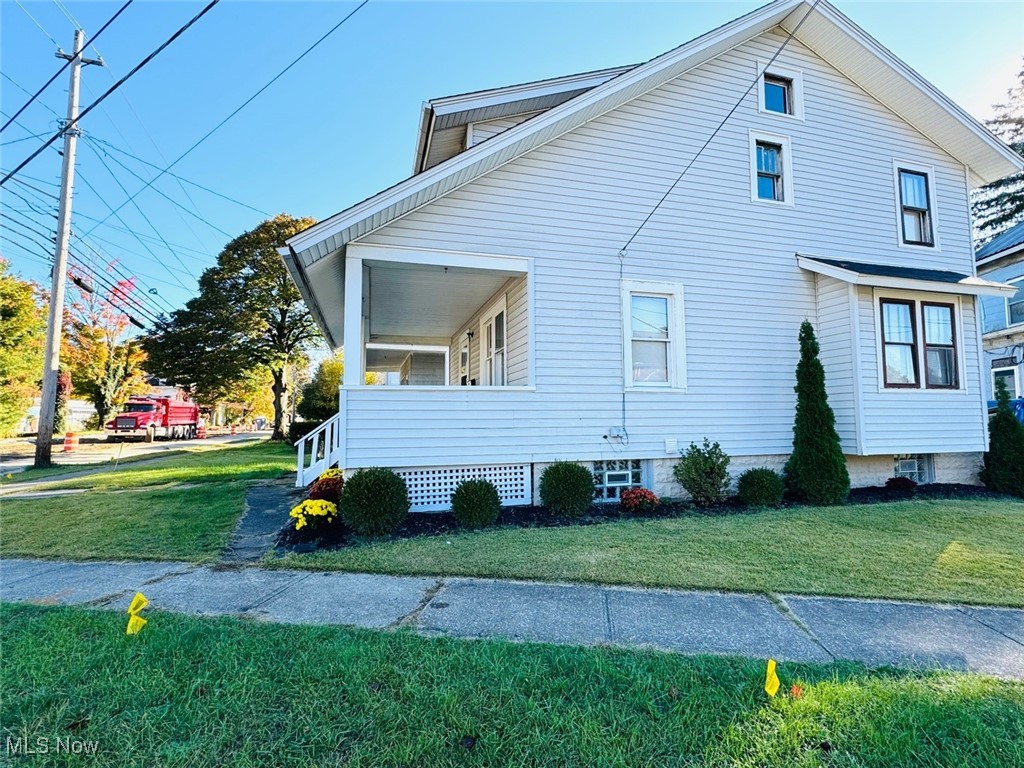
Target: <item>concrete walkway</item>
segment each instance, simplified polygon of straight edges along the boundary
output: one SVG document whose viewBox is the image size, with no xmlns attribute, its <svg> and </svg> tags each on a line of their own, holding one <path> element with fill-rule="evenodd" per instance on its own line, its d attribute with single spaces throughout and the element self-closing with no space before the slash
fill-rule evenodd
<svg viewBox="0 0 1024 768">
<path fill-rule="evenodd" d="M 378 629 L 410 627 L 424 634 L 470 638 L 491 637 L 565 644 L 648 647 L 686 654 L 728 654 L 793 661 L 824 662 L 846 658 L 872 666 L 937 667 L 977 672 L 1012 679 L 1024 679 L 1024 611 L 1019 610 L 784 595 L 764 596 L 453 578 L 428 578 L 270 570 L 227 566 L 203 567 L 177 563 L 73 563 L 13 559 L 0 561 L 0 599 L 7 601 L 79 605 L 124 611 L 138 589 L 151 600 L 149 631 L 159 631 L 159 610 L 202 615 L 235 615 L 269 622 L 352 625 Z"/>
</svg>

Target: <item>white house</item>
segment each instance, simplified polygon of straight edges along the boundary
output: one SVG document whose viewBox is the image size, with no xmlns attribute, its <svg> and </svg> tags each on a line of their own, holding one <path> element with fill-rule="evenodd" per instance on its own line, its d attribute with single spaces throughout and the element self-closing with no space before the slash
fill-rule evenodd
<svg viewBox="0 0 1024 768">
<path fill-rule="evenodd" d="M 1016 286 L 1016 292 L 1008 296 L 987 296 L 981 299 L 982 340 L 984 351 L 983 373 L 989 376 L 985 383 L 990 387 L 990 399 L 994 397 L 995 380 L 1001 378 L 1006 382 L 1011 398 L 1024 398 L 1024 222 L 1020 222 L 992 239 L 977 251 L 977 271 L 987 279 Z"/>
<path fill-rule="evenodd" d="M 496 481 L 505 504 L 531 501 L 544 464 L 560 459 L 584 462 L 593 468 L 600 498 L 616 498 L 621 487 L 642 484 L 663 495 L 681 496 L 670 475 L 681 448 L 708 435 L 733 457 L 732 470 L 765 464 L 780 469 L 791 449 L 798 325 L 808 317 L 818 331 L 832 404 L 854 484 L 880 483 L 898 472 L 941 481 L 971 481 L 987 441 L 977 298 L 1009 295 L 1015 289 L 976 277 L 967 190 L 1021 169 L 1021 159 L 826 1 L 779 0 L 643 64 L 438 99 L 424 105 L 412 177 L 294 236 L 280 253 L 330 344 L 347 350 L 338 414 L 300 447 L 298 483 L 305 484 L 325 467 L 389 466 L 407 478 L 415 510 L 444 508 L 459 479 L 479 475 Z M 365 370 L 399 372 L 403 386 L 363 386 Z"/>
</svg>

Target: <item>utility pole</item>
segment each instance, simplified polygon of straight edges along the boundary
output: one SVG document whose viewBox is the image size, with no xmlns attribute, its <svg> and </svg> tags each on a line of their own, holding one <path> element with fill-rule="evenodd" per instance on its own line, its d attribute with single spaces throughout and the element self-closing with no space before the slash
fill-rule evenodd
<svg viewBox="0 0 1024 768">
<path fill-rule="evenodd" d="M 79 129 L 74 123 L 79 113 L 79 87 L 81 66 L 90 64 L 103 66 L 102 59 L 86 59 L 81 56 L 84 39 L 84 31 L 75 30 L 73 53 L 69 54 L 59 50 L 55 56 L 71 62 L 66 126 L 64 132 L 64 145 L 55 257 L 53 266 L 41 398 L 34 464 L 35 468 L 52 466 L 51 455 L 61 340 L 69 241 L 71 229 L 71 217 L 76 148 Z"/>
</svg>

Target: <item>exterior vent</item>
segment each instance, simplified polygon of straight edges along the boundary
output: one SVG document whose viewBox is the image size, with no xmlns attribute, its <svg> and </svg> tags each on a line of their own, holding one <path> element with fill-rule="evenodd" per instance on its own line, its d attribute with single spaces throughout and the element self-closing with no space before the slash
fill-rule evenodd
<svg viewBox="0 0 1024 768">
<path fill-rule="evenodd" d="M 450 467 L 442 468 L 397 468 L 393 470 L 407 482 L 412 511 L 444 511 L 450 508 L 452 495 L 460 482 L 471 479 L 485 479 L 491 481 L 496 487 L 503 506 L 531 504 L 532 498 L 532 489 L 530 465 L 526 464 Z"/>
</svg>

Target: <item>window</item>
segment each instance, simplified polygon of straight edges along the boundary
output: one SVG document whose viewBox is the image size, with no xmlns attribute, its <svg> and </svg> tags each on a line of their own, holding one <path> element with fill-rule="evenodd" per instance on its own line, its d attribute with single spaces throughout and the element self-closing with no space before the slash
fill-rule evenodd
<svg viewBox="0 0 1024 768">
<path fill-rule="evenodd" d="M 627 387 L 678 388 L 682 386 L 683 374 L 682 354 L 683 350 L 682 325 L 682 287 L 677 285 L 623 281 L 624 340 L 625 350 L 625 382 Z"/>
<path fill-rule="evenodd" d="M 468 334 L 463 340 L 460 351 L 459 364 L 460 386 L 467 386 L 469 383 L 469 339 Z"/>
<path fill-rule="evenodd" d="M 954 389 L 958 387 L 957 364 L 956 356 L 954 306 L 950 304 L 922 303 L 925 363 L 925 380 L 927 388 L 941 388 Z"/>
<path fill-rule="evenodd" d="M 884 382 L 886 387 L 916 387 L 918 382 L 917 369 L 916 332 L 914 316 L 914 302 L 910 301 L 883 299 L 881 303 L 881 318 Z"/>
<path fill-rule="evenodd" d="M 793 114 L 793 98 L 792 94 L 793 86 L 791 79 L 765 74 L 763 81 L 763 91 L 764 109 L 767 111 L 791 115 Z"/>
<path fill-rule="evenodd" d="M 505 386 L 506 382 L 506 304 L 505 297 L 503 297 L 486 311 L 481 322 L 481 378 L 483 386 Z"/>
<path fill-rule="evenodd" d="M 894 455 L 894 476 L 908 478 L 919 484 L 933 482 L 934 477 L 932 456 L 928 454 L 906 455 Z"/>
<path fill-rule="evenodd" d="M 751 169 L 751 199 L 756 202 L 792 205 L 792 164 L 789 138 L 785 136 L 751 131 L 750 135 Z"/>
<path fill-rule="evenodd" d="M 907 245 L 934 246 L 931 204 L 930 177 L 927 173 L 899 167 L 898 172 L 899 198 L 900 202 L 902 243 Z"/>
<path fill-rule="evenodd" d="M 619 499 L 622 490 L 634 487 L 642 487 L 644 478 L 643 464 L 642 460 L 635 459 L 600 460 L 593 463 L 593 474 L 595 489 L 595 497 L 597 501 L 615 501 Z"/>
<path fill-rule="evenodd" d="M 957 304 L 938 301 L 918 301 L 901 298 L 882 297 L 879 301 L 879 329 L 881 345 L 882 377 L 885 388 L 960 389 L 957 319 Z"/>
<path fill-rule="evenodd" d="M 1007 326 L 1020 324 L 1024 324 L 1024 277 L 1006 281 L 1011 284 L 1017 284 L 1019 287 L 1015 295 L 1007 299 Z"/>
<path fill-rule="evenodd" d="M 997 388 L 997 382 L 1000 380 L 1004 381 L 1008 392 L 1011 398 L 1019 398 L 1021 395 L 1017 377 L 1017 369 L 1013 366 L 992 369 L 992 399 L 995 399 Z"/>
<path fill-rule="evenodd" d="M 776 117 L 803 119 L 803 83 L 802 72 L 779 66 L 774 62 L 769 65 L 768 61 L 759 60 L 756 65 L 759 76 L 758 101 L 759 112 Z"/>
</svg>

